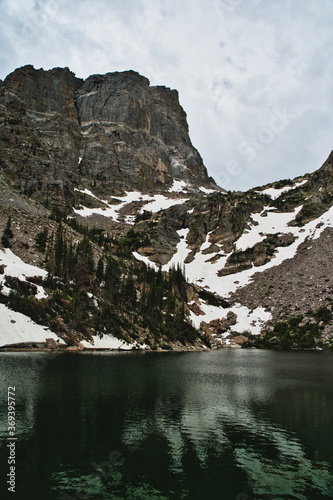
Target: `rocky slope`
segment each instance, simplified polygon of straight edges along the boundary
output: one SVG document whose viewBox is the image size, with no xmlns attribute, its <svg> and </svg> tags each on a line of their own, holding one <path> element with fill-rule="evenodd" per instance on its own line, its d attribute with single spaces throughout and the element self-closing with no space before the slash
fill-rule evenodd
<svg viewBox="0 0 333 500">
<path fill-rule="evenodd" d="M 0 84 L 0 231 L 2 235 L 0 271 L 3 305 L 27 314 L 26 301 L 36 321 L 49 327 L 69 346 L 118 346 L 126 344 L 156 348 L 195 348 L 240 344 L 292 348 L 332 347 L 333 263 L 330 250 L 333 236 L 333 155 L 314 173 L 241 192 L 226 192 L 209 177 L 199 154 L 190 141 L 185 111 L 180 106 L 177 92 L 163 87 L 151 87 L 148 80 L 132 71 L 91 76 L 84 81 L 75 77 L 68 68 L 46 71 L 27 66 L 15 71 Z M 36 268 L 41 278 L 48 271 L 47 280 L 27 279 L 21 263 L 14 265 L 15 255 Z M 44 287 L 45 297 L 39 298 L 37 286 Z M 187 284 L 182 277 L 181 267 L 186 272 Z"/>
<path fill-rule="evenodd" d="M 207 333 L 217 335 L 223 343 L 232 341 L 233 335 L 240 343 L 239 334 L 248 337 L 260 333 L 270 335 L 276 324 L 297 317 L 300 325 L 305 321 L 313 324 L 318 311 L 325 312 L 325 321 L 321 320 L 313 344 L 330 345 L 332 341 L 333 260 L 330 252 L 333 227 L 333 153 L 316 173 L 292 180 L 280 181 L 271 185 L 253 189 L 246 193 L 216 193 L 194 198 L 180 205 L 170 208 L 136 224 L 135 228 L 150 236 L 150 243 L 144 248 L 139 248 L 136 257 L 166 270 L 170 262 L 184 262 L 186 274 L 192 283 L 225 300 L 224 306 L 216 306 L 214 299 L 198 300 L 191 312 L 192 319 L 197 326 L 201 325 Z M 236 320 L 232 315 L 232 322 L 227 323 L 228 314 L 236 314 Z"/>
</svg>

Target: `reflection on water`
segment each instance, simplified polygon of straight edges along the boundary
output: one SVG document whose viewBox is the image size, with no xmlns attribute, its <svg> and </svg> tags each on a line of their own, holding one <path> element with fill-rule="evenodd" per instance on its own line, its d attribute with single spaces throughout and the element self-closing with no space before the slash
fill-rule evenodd
<svg viewBox="0 0 333 500">
<path fill-rule="evenodd" d="M 0 354 L 1 380 L 1 393 L 6 395 L 7 385 L 16 385 L 18 433 L 17 454 L 17 498 L 52 499 L 213 499 L 249 500 L 256 499 L 310 499 L 333 498 L 333 392 L 332 387 L 333 353 L 298 352 L 275 352 L 252 350 L 223 350 L 205 353 L 92 353 L 48 355 L 41 353 Z M 6 456 L 6 415 L 3 407 L 1 414 L 1 478 L 7 473 Z M 2 480 L 1 493 L 6 491 Z"/>
</svg>

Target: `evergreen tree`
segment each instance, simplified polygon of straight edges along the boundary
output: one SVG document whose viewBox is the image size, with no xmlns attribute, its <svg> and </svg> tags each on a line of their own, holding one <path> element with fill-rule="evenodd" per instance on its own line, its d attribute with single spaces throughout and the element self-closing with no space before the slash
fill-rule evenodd
<svg viewBox="0 0 333 500">
<path fill-rule="evenodd" d="M 9 216 L 7 220 L 6 226 L 3 232 L 2 238 L 1 239 L 2 245 L 6 248 L 10 248 L 11 245 L 10 244 L 9 239 L 13 238 L 13 234 L 11 228 L 11 217 Z"/>
<path fill-rule="evenodd" d="M 136 292 L 136 290 L 134 282 L 132 275 L 129 275 L 126 279 L 124 285 L 123 293 L 124 297 L 124 300 L 127 305 L 133 308 L 136 306 L 137 297 Z"/>
<path fill-rule="evenodd" d="M 151 312 L 155 310 L 156 302 L 156 279 L 155 272 L 149 286 L 149 288 L 147 296 L 147 303 L 146 301 L 147 312 Z"/>
<path fill-rule="evenodd" d="M 175 313 L 176 301 L 175 296 L 171 293 L 169 293 L 167 297 L 166 310 L 167 314 L 173 314 Z"/>
<path fill-rule="evenodd" d="M 92 247 L 90 242 L 87 236 L 84 237 L 78 244 L 76 248 L 75 262 L 75 266 L 73 275 L 75 279 L 78 289 L 82 291 L 87 288 L 90 288 L 91 286 L 94 275 L 94 265 Z"/>
<path fill-rule="evenodd" d="M 105 286 L 106 298 L 111 301 L 115 302 L 118 296 L 120 287 L 120 279 L 121 273 L 120 268 L 117 262 L 110 258 L 109 257 L 106 267 L 104 275 Z"/>
<path fill-rule="evenodd" d="M 104 275 L 104 261 L 102 257 L 101 257 L 98 262 L 96 272 L 96 278 L 98 283 L 100 283 L 103 281 Z"/>
<path fill-rule="evenodd" d="M 160 265 L 156 275 L 156 284 L 157 286 L 161 286 L 162 285 L 164 280 L 163 281 L 163 276 L 162 272 L 161 267 Z"/>
<path fill-rule="evenodd" d="M 61 223 L 58 226 L 55 239 L 54 248 L 54 261 L 55 267 L 54 274 L 60 277 L 62 272 L 62 264 L 64 256 L 64 242 L 63 231 Z"/>
<path fill-rule="evenodd" d="M 35 241 L 37 249 L 41 252 L 44 253 L 46 249 L 47 240 L 48 236 L 48 229 L 46 228 L 44 228 L 44 230 L 37 234 L 35 238 Z"/>
<path fill-rule="evenodd" d="M 75 251 L 72 240 L 70 242 L 66 244 L 66 251 L 64 252 L 63 269 L 63 277 L 65 282 L 68 283 L 73 277 L 73 273 L 75 268 L 76 262 L 76 258 Z"/>
<path fill-rule="evenodd" d="M 46 255 L 45 262 L 46 260 L 46 265 L 49 275 L 48 274 L 48 279 L 52 281 L 53 278 L 55 273 L 55 269 L 54 248 L 54 232 L 52 231 L 51 235 L 48 241 L 48 243 L 46 249 Z"/>
</svg>

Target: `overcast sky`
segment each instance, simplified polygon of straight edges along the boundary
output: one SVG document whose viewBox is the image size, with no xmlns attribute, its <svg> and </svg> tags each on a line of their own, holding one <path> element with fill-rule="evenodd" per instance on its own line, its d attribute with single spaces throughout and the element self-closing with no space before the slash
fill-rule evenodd
<svg viewBox="0 0 333 500">
<path fill-rule="evenodd" d="M 133 69 L 150 79 L 151 85 L 164 85 L 179 90 L 181 104 L 187 113 L 192 142 L 202 156 L 209 173 L 224 188 L 234 190 L 243 190 L 283 178 L 291 178 L 319 168 L 333 148 L 333 0 L 78 0 L 0 0 L 0 79 L 4 78 L 16 68 L 28 64 L 47 69 L 57 66 L 67 66 L 79 76 L 85 78 L 91 74 Z"/>
</svg>

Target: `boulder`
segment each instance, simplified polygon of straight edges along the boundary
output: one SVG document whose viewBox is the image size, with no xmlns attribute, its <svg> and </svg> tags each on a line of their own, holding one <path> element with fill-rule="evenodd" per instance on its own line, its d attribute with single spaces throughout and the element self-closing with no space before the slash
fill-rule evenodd
<svg viewBox="0 0 333 500">
<path fill-rule="evenodd" d="M 52 349 L 52 350 L 56 349 L 57 345 L 55 339 L 51 338 L 47 338 L 46 341 L 46 348 L 48 349 Z"/>
<path fill-rule="evenodd" d="M 233 342 L 237 344 L 241 344 L 248 340 L 247 338 L 241 335 L 239 335 L 233 338 Z"/>
<path fill-rule="evenodd" d="M 206 314 L 202 311 L 202 310 L 197 303 L 191 303 L 193 304 L 188 304 L 188 309 L 189 309 L 197 316 Z"/>
</svg>

